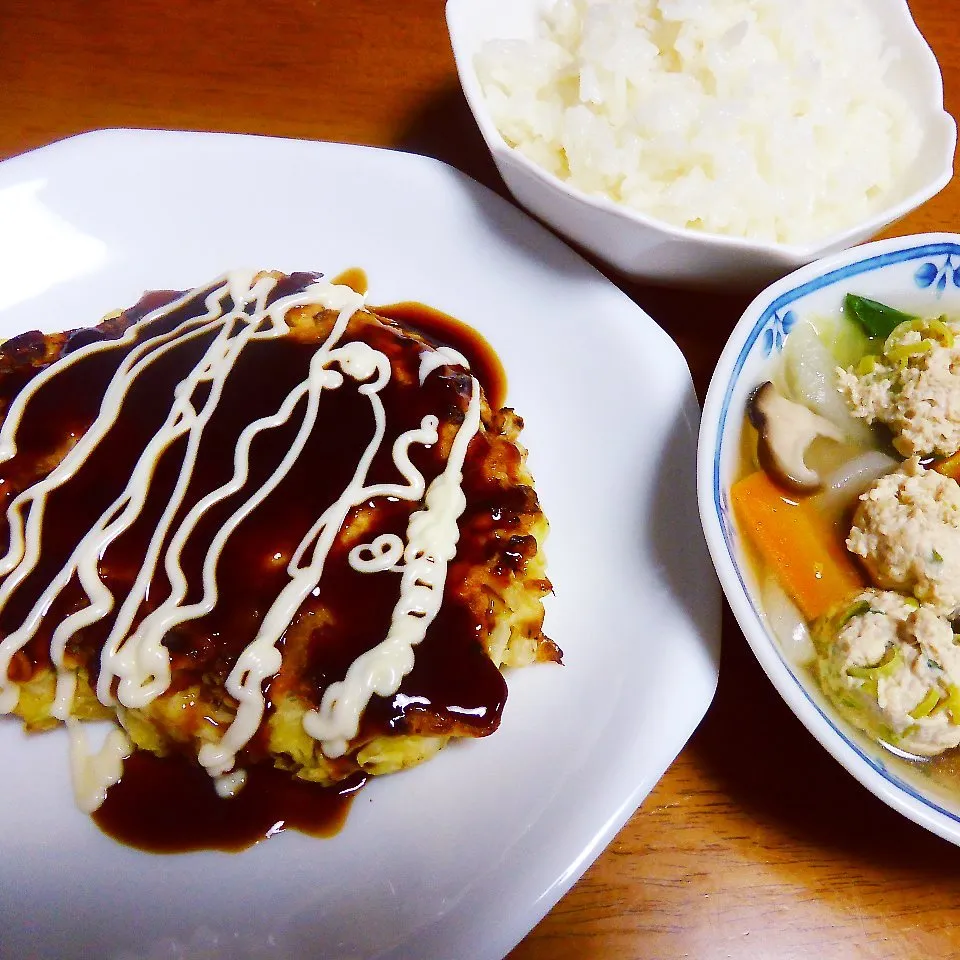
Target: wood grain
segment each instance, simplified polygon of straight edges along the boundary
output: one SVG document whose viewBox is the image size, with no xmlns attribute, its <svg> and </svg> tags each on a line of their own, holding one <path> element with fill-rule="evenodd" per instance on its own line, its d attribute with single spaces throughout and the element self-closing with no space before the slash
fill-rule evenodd
<svg viewBox="0 0 960 960">
<path fill-rule="evenodd" d="M 719 690 L 706 720 L 644 805 L 574 888 L 512 954 L 512 960 L 584 960 L 595 957 L 769 960 L 960 957 L 960 851 L 896 815 L 851 779 L 807 734 L 769 685 L 727 611 Z M 0 0 L 0 158 L 85 130 L 113 126 L 222 130 L 393 146 L 437 156 L 504 193 L 460 93 L 446 36 L 442 0 L 205 0 Z M 753 294 L 714 297 L 621 284 L 680 343 L 702 396 L 727 333 Z M 960 30 L 956 0 L 911 0 L 912 12 L 942 62 L 948 110 L 960 109 Z M 954 229 L 960 213 L 960 185 L 956 182 L 888 233 Z"/>
</svg>

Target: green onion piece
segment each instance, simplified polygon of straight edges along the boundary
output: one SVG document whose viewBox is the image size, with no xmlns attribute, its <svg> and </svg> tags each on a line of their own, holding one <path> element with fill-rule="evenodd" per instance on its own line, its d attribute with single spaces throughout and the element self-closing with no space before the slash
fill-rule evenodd
<svg viewBox="0 0 960 960">
<path fill-rule="evenodd" d="M 837 625 L 838 629 L 843 627 L 854 617 L 865 613 L 870 612 L 870 602 L 867 600 L 860 600 L 847 609 L 840 619 Z"/>
<path fill-rule="evenodd" d="M 931 318 L 926 321 L 927 332 L 934 335 L 934 338 L 939 340 L 945 347 L 950 348 L 954 346 L 954 334 L 951 328 L 940 318 Z"/>
<path fill-rule="evenodd" d="M 933 343 L 929 340 L 921 340 L 914 343 L 895 346 L 890 348 L 886 353 L 887 357 L 892 361 L 901 365 L 905 365 L 913 358 L 932 351 L 933 347 Z"/>
<path fill-rule="evenodd" d="M 913 710 L 909 711 L 909 716 L 916 720 L 920 719 L 929 715 L 939 703 L 941 696 L 940 692 L 935 688 L 931 688 Z"/>
<path fill-rule="evenodd" d="M 882 352 L 888 359 L 901 359 L 916 355 L 916 350 L 910 351 L 904 343 L 908 335 L 912 333 L 918 335 L 913 342 L 930 342 L 930 347 L 921 347 L 921 352 L 928 352 L 935 342 L 949 349 L 953 347 L 955 339 L 953 329 L 941 318 L 931 318 L 925 319 L 909 318 L 896 326 L 883 343 Z"/>
<path fill-rule="evenodd" d="M 893 675 L 901 665 L 903 661 L 902 653 L 899 647 L 889 649 L 878 666 L 877 671 L 878 676 L 889 677 Z"/>
<path fill-rule="evenodd" d="M 848 667 L 846 671 L 847 675 L 856 679 L 862 679 L 866 681 L 877 681 L 880 677 L 891 677 L 903 662 L 902 654 L 899 648 L 891 646 L 877 664 L 869 665 Z"/>
<path fill-rule="evenodd" d="M 947 685 L 947 693 L 946 708 L 950 715 L 950 722 L 954 725 L 960 725 L 960 690 L 954 683 Z"/>
<path fill-rule="evenodd" d="M 844 300 L 844 307 L 846 312 L 861 325 L 870 336 L 886 338 L 899 324 L 914 318 L 882 303 L 852 294 L 847 294 Z"/>
<path fill-rule="evenodd" d="M 912 724 L 905 729 L 899 736 L 895 736 L 893 742 L 900 742 L 918 733 L 920 729 L 917 724 Z"/>
</svg>

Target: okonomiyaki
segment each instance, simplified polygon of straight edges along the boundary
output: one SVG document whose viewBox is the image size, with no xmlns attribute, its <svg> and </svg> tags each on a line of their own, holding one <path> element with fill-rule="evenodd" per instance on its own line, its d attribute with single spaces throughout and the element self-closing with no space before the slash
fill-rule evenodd
<svg viewBox="0 0 960 960">
<path fill-rule="evenodd" d="M 188 757 L 206 770 L 223 797 L 242 789 L 247 765 L 266 762 L 308 781 L 331 784 L 358 773 L 383 774 L 426 760 L 452 738 L 485 736 L 497 728 L 508 692 L 500 668 L 561 659 L 559 649 L 543 635 L 543 598 L 549 591 L 542 546 L 547 529 L 518 438 L 522 420 L 510 409 L 492 410 L 461 354 L 365 307 L 362 295 L 312 274 L 233 273 L 187 293 L 154 294 L 93 327 L 60 334 L 26 333 L 0 346 L 0 483 L 5 515 L 0 572 L 0 711 L 21 717 L 29 731 L 65 724 L 71 729 L 80 805 L 94 810 L 133 749 Z M 83 720 L 113 719 L 118 728 L 98 755 L 83 755 Z"/>
</svg>

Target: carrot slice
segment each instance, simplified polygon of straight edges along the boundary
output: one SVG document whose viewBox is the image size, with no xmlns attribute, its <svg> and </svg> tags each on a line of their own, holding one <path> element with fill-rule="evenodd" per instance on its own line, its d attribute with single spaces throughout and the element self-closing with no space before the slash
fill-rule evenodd
<svg viewBox="0 0 960 960">
<path fill-rule="evenodd" d="M 731 502 L 742 531 L 807 618 L 815 619 L 866 585 L 860 570 L 846 552 L 828 523 L 803 498 L 786 494 L 761 470 L 740 480 L 730 488 Z"/>
<path fill-rule="evenodd" d="M 936 471 L 944 475 L 952 478 L 960 482 L 960 453 L 956 453 L 949 457 L 934 461 L 930 466 Z"/>
</svg>

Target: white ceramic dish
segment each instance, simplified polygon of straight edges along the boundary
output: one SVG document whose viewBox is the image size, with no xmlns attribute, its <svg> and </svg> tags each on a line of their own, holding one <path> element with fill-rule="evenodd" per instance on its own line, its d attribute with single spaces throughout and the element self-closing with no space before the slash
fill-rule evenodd
<svg viewBox="0 0 960 960">
<path fill-rule="evenodd" d="M 556 178 L 507 145 L 493 123 L 474 69 L 474 57 L 483 43 L 491 39 L 533 39 L 539 13 L 545 0 L 447 0 L 446 13 L 452 46 L 464 94 L 501 175 L 518 201 L 555 230 L 631 278 L 669 284 L 759 287 L 808 262 L 866 240 L 940 191 L 951 180 L 956 142 L 956 123 L 943 109 L 942 79 L 936 59 L 912 20 L 906 0 L 870 0 L 890 43 L 899 49 L 902 56 L 890 67 L 889 80 L 903 93 L 926 135 L 920 156 L 886 206 L 869 220 L 811 245 L 781 245 L 706 234 L 668 224 L 583 191 Z"/>
<path fill-rule="evenodd" d="M 13 721 L 0 723 L 4 783 L 0 798 L 0 957 L 7 958 L 384 958 L 492 960 L 505 954 L 570 887 L 651 789 L 702 717 L 716 689 L 720 600 L 694 511 L 694 455 L 698 410 L 688 371 L 676 346 L 635 305 L 554 237 L 501 199 L 449 167 L 425 158 L 345 145 L 214 135 L 113 131 L 72 139 L 0 164 L 0 337 L 32 327 L 54 330 L 91 322 L 149 289 L 195 286 L 234 266 L 368 271 L 373 303 L 419 298 L 482 329 L 501 356 L 509 377 L 509 401 L 524 414 L 531 466 L 552 528 L 548 557 L 557 595 L 549 601 L 547 629 L 565 651 L 565 667 L 530 668 L 509 676 L 510 696 L 500 731 L 493 738 L 449 749 L 424 767 L 373 783 L 361 793 L 341 834 L 327 842 L 287 833 L 244 853 L 155 857 L 113 843 L 71 805 L 65 738 L 56 733 L 27 740 Z"/>
<path fill-rule="evenodd" d="M 755 299 L 734 330 L 718 363 L 705 403 L 698 453 L 698 493 L 702 520 L 713 560 L 730 604 L 758 660 L 786 702 L 815 737 L 861 783 L 896 810 L 943 837 L 960 845 L 960 802 L 891 758 L 890 754 L 838 720 L 807 673 L 791 665 L 777 641 L 769 634 L 761 617 L 754 578 L 729 507 L 728 490 L 739 469 L 739 453 L 745 403 L 750 392 L 759 384 L 796 320 L 808 315 L 828 315 L 840 310 L 844 294 L 853 292 L 920 315 L 960 314 L 960 235 L 928 234 L 871 243 L 807 266 L 774 284 Z"/>
</svg>

